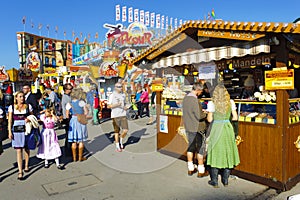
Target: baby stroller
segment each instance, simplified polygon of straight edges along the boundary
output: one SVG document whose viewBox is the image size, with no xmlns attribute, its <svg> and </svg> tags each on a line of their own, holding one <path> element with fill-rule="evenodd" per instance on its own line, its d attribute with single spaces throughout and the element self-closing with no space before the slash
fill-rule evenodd
<svg viewBox="0 0 300 200">
<path fill-rule="evenodd" d="M 132 102 L 130 106 L 126 112 L 127 119 L 132 120 L 137 119 L 138 117 L 138 109 L 135 103 Z"/>
</svg>

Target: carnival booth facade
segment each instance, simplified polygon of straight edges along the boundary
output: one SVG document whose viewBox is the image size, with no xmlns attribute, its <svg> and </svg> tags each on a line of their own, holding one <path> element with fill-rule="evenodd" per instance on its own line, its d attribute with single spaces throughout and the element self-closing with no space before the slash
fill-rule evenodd
<svg viewBox="0 0 300 200">
<path fill-rule="evenodd" d="M 181 117 L 182 113 L 181 104 L 184 95 L 191 90 L 191 84 L 200 80 L 214 86 L 219 76 L 223 79 L 224 84 L 237 105 L 239 117 L 237 143 L 241 162 L 232 173 L 246 179 L 267 185 L 280 190 L 289 190 L 300 181 L 300 122 L 299 118 L 300 110 L 299 103 L 300 99 L 296 91 L 300 89 L 300 83 L 298 79 L 300 72 L 300 24 L 294 23 L 238 22 L 218 21 L 189 21 L 154 45 L 135 57 L 133 63 L 138 66 L 155 69 L 157 73 L 156 83 L 152 86 L 157 92 L 157 138 L 157 150 L 163 153 L 185 159 L 187 144 L 183 137 L 178 134 L 178 128 L 181 124 Z M 243 94 L 243 90 L 249 85 L 256 87 L 256 92 L 246 98 Z M 199 99 L 204 106 L 207 99 Z"/>
</svg>

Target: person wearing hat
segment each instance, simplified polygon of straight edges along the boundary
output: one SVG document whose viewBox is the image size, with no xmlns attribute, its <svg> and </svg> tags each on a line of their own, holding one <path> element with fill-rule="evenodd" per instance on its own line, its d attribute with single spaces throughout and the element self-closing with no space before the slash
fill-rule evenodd
<svg viewBox="0 0 300 200">
<path fill-rule="evenodd" d="M 244 84 L 244 89 L 242 91 L 241 96 L 240 94 L 241 99 L 249 99 L 254 96 L 255 88 L 255 83 L 252 75 L 247 75 L 249 76 L 245 79 Z"/>
</svg>

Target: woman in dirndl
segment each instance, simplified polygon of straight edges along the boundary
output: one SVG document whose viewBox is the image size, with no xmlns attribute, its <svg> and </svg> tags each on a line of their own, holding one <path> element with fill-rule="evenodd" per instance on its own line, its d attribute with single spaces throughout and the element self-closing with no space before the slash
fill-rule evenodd
<svg viewBox="0 0 300 200">
<path fill-rule="evenodd" d="M 87 159 L 83 157 L 84 145 L 84 141 L 86 141 L 88 136 L 87 126 L 88 125 L 79 123 L 78 119 L 78 115 L 82 114 L 87 115 L 89 111 L 88 110 L 86 102 L 84 101 L 86 98 L 86 93 L 80 88 L 74 88 L 71 94 L 71 102 L 66 104 L 66 115 L 68 119 L 71 113 L 72 115 L 69 125 L 68 138 L 68 142 L 72 143 L 72 147 L 71 145 L 72 150 L 73 162 L 77 161 L 77 148 L 78 150 L 78 160 L 83 161 Z"/>
<path fill-rule="evenodd" d="M 33 111 L 31 105 L 25 103 L 25 96 L 23 92 L 22 91 L 18 91 L 15 95 L 14 100 L 14 104 L 9 106 L 8 111 L 8 130 L 9 134 L 8 135 L 11 140 L 12 140 L 12 147 L 16 148 L 17 154 L 17 162 L 19 171 L 18 176 L 18 180 L 23 180 L 23 150 L 25 150 L 25 167 L 24 171 L 29 173 L 29 166 L 28 168 L 30 153 L 30 151 L 28 147 L 28 141 L 29 135 L 26 135 L 25 126 L 26 122 L 30 122 L 28 118 L 26 117 L 33 113 L 31 112 Z"/>
<path fill-rule="evenodd" d="M 230 118 L 232 114 L 232 121 L 237 121 L 237 116 L 236 107 L 234 101 L 230 99 L 230 96 L 223 83 L 219 83 L 214 89 L 212 97 L 212 101 L 209 101 L 207 107 L 208 114 L 207 117 L 208 122 L 212 122 L 210 127 L 208 144 L 207 155 L 207 163 L 210 167 L 210 174 L 211 180 L 207 183 L 214 187 L 218 187 L 218 177 L 219 171 L 221 174 L 221 181 L 224 186 L 228 186 L 228 180 L 231 170 L 240 163 L 239 155 L 237 146 L 235 140 L 235 135 L 233 127 L 230 122 Z"/>
</svg>

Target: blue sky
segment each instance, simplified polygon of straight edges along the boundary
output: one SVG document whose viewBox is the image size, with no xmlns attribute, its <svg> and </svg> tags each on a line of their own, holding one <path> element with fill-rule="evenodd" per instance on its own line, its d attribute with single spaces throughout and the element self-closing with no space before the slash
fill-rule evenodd
<svg viewBox="0 0 300 200">
<path fill-rule="evenodd" d="M 49 37 L 52 38 L 64 39 L 63 31 L 66 31 L 66 39 L 72 40 L 72 32 L 73 30 L 78 38 L 81 32 L 84 37 L 91 33 L 91 42 L 96 32 L 99 32 L 99 38 L 103 41 L 107 30 L 103 26 L 104 23 L 115 24 L 115 5 L 125 6 L 150 12 L 184 20 L 201 20 L 214 8 L 216 18 L 230 21 L 271 22 L 292 22 L 300 16 L 299 10 L 300 4 L 300 0 L 291 0 L 287 1 L 275 0 L 252 0 L 250 1 L 236 0 L 147 0 L 83 0 L 56 0 L 48 1 L 32 0 L 30 1 L 18 0 L 1 1 L 0 24 L 0 66 L 5 65 L 7 70 L 13 67 L 19 68 L 17 47 L 16 32 L 25 30 L 22 21 L 23 16 L 26 16 L 25 31 L 39 35 L 38 24 L 42 24 L 41 35 L 48 37 L 48 32 L 46 26 L 49 25 Z M 56 25 L 58 28 L 57 38 L 55 31 Z M 31 27 L 31 21 L 33 22 L 34 28 Z"/>
</svg>

